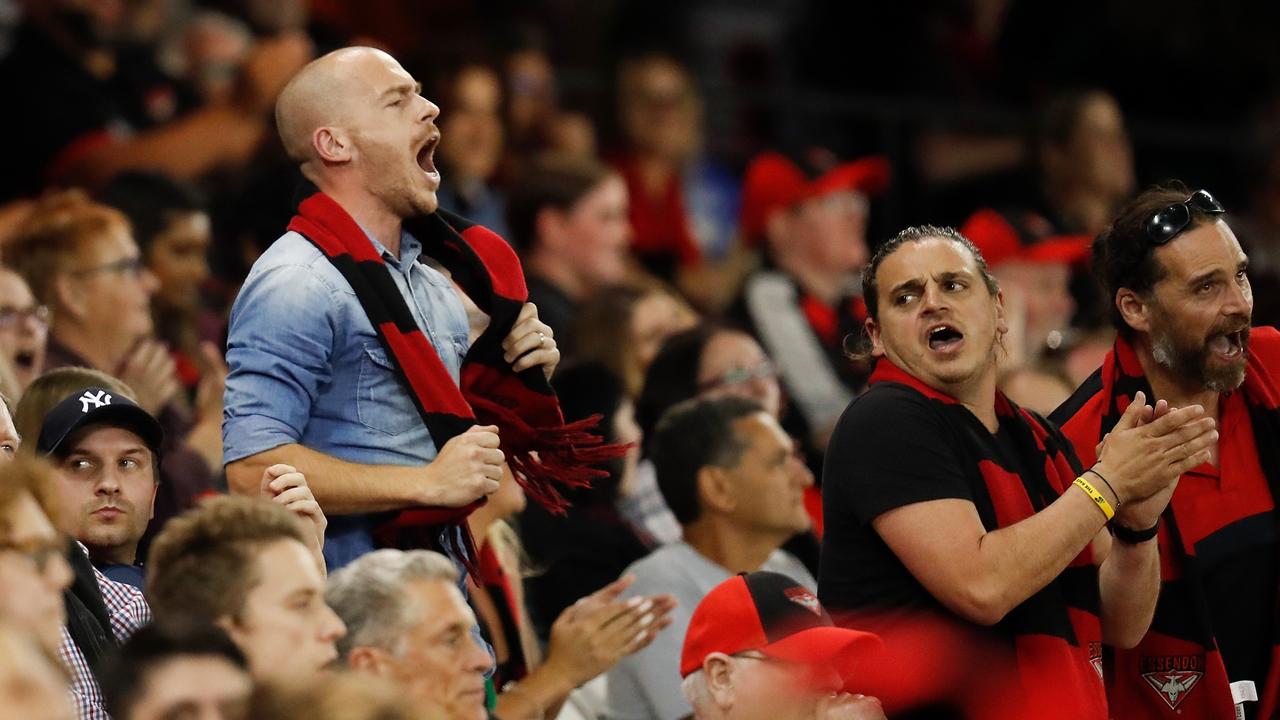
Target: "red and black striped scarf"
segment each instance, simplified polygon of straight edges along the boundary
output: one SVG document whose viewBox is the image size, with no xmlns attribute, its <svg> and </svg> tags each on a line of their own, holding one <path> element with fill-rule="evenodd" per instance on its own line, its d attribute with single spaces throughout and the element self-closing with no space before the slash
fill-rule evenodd
<svg viewBox="0 0 1280 720">
<path fill-rule="evenodd" d="M 1162 516 L 1158 539 L 1161 562 L 1161 596 L 1150 631 L 1135 649 L 1108 652 L 1108 690 L 1115 717 L 1138 720 L 1184 717 L 1213 719 L 1235 717 L 1228 676 L 1213 633 L 1209 608 L 1201 579 L 1205 552 L 1231 552 L 1250 540 L 1246 519 L 1223 517 L 1219 508 L 1180 503 L 1181 487 Z M 1113 428 L 1138 390 L 1154 397 L 1132 343 L 1119 337 L 1101 366 L 1055 414 L 1083 460 L 1092 461 L 1095 444 Z M 1266 477 L 1272 498 L 1280 498 L 1280 374 L 1280 332 L 1267 326 L 1251 330 L 1243 392 L 1260 467 Z M 1273 637 L 1270 672 L 1267 678 L 1242 678 L 1258 682 L 1259 718 L 1273 718 L 1280 706 L 1280 643 Z M 1273 509 L 1270 523 L 1280 523 L 1280 517 Z M 1189 523 L 1198 529 L 1194 538 L 1186 528 Z M 1275 625 L 1280 629 L 1280 612 Z"/>
<path fill-rule="evenodd" d="M 1009 687 L 1010 692 L 1020 691 L 1025 707 L 1035 709 L 1036 717 L 1104 720 L 1108 717 L 1102 680 L 1099 578 L 1091 547 L 1087 545 L 1058 577 L 1008 614 L 994 629 L 1012 640 L 1020 688 Z M 981 457 L 973 466 L 961 470 L 979 475 L 982 483 L 971 483 L 972 487 L 986 487 L 987 497 L 973 497 L 988 532 L 1013 525 L 1045 509 L 1072 485 L 1081 468 L 1068 440 L 1050 423 L 997 393 L 995 403 L 1000 425 L 1010 433 L 1017 450 L 1022 475 L 997 463 L 995 458 Z M 919 380 L 884 358 L 878 360 L 868 384 L 890 382 L 908 386 L 931 400 L 954 407 L 958 401 Z"/>
<path fill-rule="evenodd" d="M 540 366 L 516 374 L 505 360 L 502 345 L 528 296 L 523 271 L 512 246 L 492 231 L 444 211 L 404 221 L 404 228 L 423 245 L 423 253 L 447 268 L 454 283 L 489 317 L 489 325 L 471 346 L 463 361 L 459 387 L 416 322 L 382 258 L 358 223 L 332 198 L 317 191 L 301 202 L 289 226 L 318 248 L 350 284 L 438 449 L 474 424 L 497 424 L 503 453 L 526 494 L 552 512 L 562 513 L 568 504 L 557 487 L 582 487 L 604 474 L 593 465 L 621 455 L 626 448 L 603 444 L 600 436 L 591 433 L 599 417 L 565 424 L 557 399 Z M 398 547 L 436 547 L 442 526 L 459 526 L 464 543 L 462 560 L 474 568 L 475 548 L 464 520 L 484 499 L 462 508 L 428 507 L 405 509 L 377 534 L 384 543 Z"/>
</svg>

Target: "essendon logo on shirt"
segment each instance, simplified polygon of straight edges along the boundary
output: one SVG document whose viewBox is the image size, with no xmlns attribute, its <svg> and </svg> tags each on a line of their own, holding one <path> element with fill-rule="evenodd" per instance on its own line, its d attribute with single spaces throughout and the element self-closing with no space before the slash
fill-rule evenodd
<svg viewBox="0 0 1280 720">
<path fill-rule="evenodd" d="M 1090 664 L 1098 675 L 1101 680 L 1104 676 L 1102 645 L 1101 641 L 1091 641 L 1088 643 L 1089 657 Z"/>
<path fill-rule="evenodd" d="M 1176 711 L 1204 675 L 1204 657 L 1197 655 L 1181 655 L 1179 656 L 1145 656 L 1141 658 L 1140 668 L 1143 679 L 1166 703 L 1172 709 Z"/>
</svg>

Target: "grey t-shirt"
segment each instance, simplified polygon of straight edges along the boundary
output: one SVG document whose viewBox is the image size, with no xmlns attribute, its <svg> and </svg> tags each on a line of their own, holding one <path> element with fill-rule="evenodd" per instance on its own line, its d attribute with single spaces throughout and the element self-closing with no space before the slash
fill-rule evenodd
<svg viewBox="0 0 1280 720">
<path fill-rule="evenodd" d="M 718 584 L 731 577 L 731 573 L 681 541 L 662 546 L 646 557 L 632 564 L 623 574 L 635 574 L 635 581 L 628 589 L 626 597 L 669 593 L 678 599 L 679 605 L 671 614 L 672 624 L 661 632 L 648 647 L 624 659 L 607 674 L 608 712 L 609 720 L 678 720 L 692 714 L 692 709 L 682 695 L 679 662 L 685 634 L 694 610 L 703 597 Z M 815 593 L 817 583 L 799 560 L 784 551 L 776 550 L 760 569 L 785 574 Z"/>
</svg>

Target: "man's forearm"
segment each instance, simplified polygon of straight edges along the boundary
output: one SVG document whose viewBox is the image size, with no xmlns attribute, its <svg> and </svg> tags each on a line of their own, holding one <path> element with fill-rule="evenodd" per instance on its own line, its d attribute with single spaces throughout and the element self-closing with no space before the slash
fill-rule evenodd
<svg viewBox="0 0 1280 720">
<path fill-rule="evenodd" d="M 233 494 L 259 495 L 263 472 L 269 466 L 279 463 L 290 465 L 305 475 L 316 499 L 327 514 L 369 513 L 401 509 L 409 506 L 429 504 L 426 487 L 429 483 L 425 468 L 420 466 L 374 465 L 347 462 L 297 444 L 287 444 L 229 463 L 226 467 L 228 483 Z"/>
<path fill-rule="evenodd" d="M 1134 545 L 1112 541 L 1111 550 L 1099 569 L 1099 579 L 1101 602 L 1101 621 L 1104 641 L 1114 646 L 1127 649 L 1136 646 L 1148 630 L 1153 617 L 1160 586 L 1160 568 L 1157 541 L 1152 540 Z"/>
</svg>

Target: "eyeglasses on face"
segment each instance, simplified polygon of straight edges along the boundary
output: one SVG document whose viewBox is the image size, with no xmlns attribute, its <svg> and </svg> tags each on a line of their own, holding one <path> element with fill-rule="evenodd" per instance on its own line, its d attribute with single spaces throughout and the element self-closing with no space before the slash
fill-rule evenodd
<svg viewBox="0 0 1280 720">
<path fill-rule="evenodd" d="M 49 309 L 43 305 L 33 305 L 25 308 L 21 308 L 9 306 L 0 306 L 0 330 L 16 327 L 28 319 L 33 320 L 41 326 L 47 326 L 49 319 Z"/>
<path fill-rule="evenodd" d="M 728 386 L 738 385 L 757 379 L 768 379 L 776 377 L 777 371 L 775 367 L 771 362 L 765 361 L 753 367 L 741 367 L 729 369 L 719 376 L 700 383 L 698 388 L 702 391 L 707 391 Z"/>
<path fill-rule="evenodd" d="M 62 556 L 66 550 L 66 545 L 58 541 L 41 541 L 26 543 L 0 543 L 0 553 L 12 553 L 23 556 L 29 560 L 38 572 L 42 573 L 46 571 L 55 557 Z"/>
<path fill-rule="evenodd" d="M 141 275 L 144 265 L 141 256 L 131 256 L 109 263 L 76 271 L 72 274 L 79 276 L 85 276 L 100 273 L 120 274 L 136 279 Z"/>
<path fill-rule="evenodd" d="M 1226 212 L 1224 207 L 1206 190 L 1198 189 L 1184 201 L 1170 205 L 1152 214 L 1147 221 L 1145 227 L 1149 239 L 1154 246 L 1162 246 L 1184 231 L 1191 222 L 1193 209 L 1211 215 L 1222 214 Z"/>
</svg>

